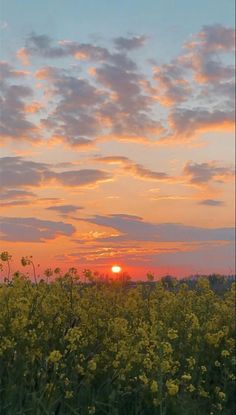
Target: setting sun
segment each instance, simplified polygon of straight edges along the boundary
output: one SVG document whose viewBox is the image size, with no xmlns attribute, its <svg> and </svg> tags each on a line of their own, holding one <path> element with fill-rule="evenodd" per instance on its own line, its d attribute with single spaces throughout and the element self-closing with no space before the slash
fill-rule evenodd
<svg viewBox="0 0 236 415">
<path fill-rule="evenodd" d="M 120 273 L 122 269 L 120 266 L 116 265 L 114 265 L 114 267 L 113 265 L 111 269 L 113 273 Z"/>
</svg>

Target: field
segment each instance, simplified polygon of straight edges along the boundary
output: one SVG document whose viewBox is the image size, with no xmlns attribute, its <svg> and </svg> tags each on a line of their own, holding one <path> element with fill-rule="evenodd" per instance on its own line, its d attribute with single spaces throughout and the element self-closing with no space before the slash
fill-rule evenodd
<svg viewBox="0 0 236 415">
<path fill-rule="evenodd" d="M 18 273 L 9 281 L 0 285 L 0 415 L 89 415 L 93 414 L 128 415 L 213 415 L 220 414 L 229 415 L 234 413 L 235 371 L 234 339 L 235 335 L 235 284 L 215 278 L 221 289 L 213 289 L 210 279 L 200 278 L 192 284 L 188 282 L 179 282 L 171 278 L 157 282 L 151 281 L 152 277 L 145 283 L 132 284 L 125 280 L 113 281 L 103 280 L 86 271 L 87 280 L 81 282 L 74 268 L 65 275 L 60 275 L 60 270 L 56 270 L 57 275 L 53 282 L 42 281 L 34 283 Z"/>
</svg>

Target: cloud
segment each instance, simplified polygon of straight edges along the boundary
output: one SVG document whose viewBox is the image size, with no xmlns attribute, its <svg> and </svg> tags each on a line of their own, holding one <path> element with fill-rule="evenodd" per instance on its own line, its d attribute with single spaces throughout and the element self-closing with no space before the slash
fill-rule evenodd
<svg viewBox="0 0 236 415">
<path fill-rule="evenodd" d="M 98 114 L 110 128 L 109 133 L 118 139 L 124 137 L 136 138 L 137 142 L 142 137 L 148 140 L 160 133 L 163 129 L 161 123 L 151 117 L 151 109 L 154 104 L 154 100 L 152 96 L 144 91 L 143 83 L 144 79 L 141 75 L 136 72 L 128 70 L 125 66 L 121 67 L 104 63 L 102 66 L 96 69 L 95 76 L 96 81 L 111 91 L 111 99 L 103 104 Z"/>
<path fill-rule="evenodd" d="M 6 208 L 6 207 L 10 208 L 14 208 L 18 206 L 24 206 L 29 205 L 33 202 L 29 200 L 13 200 L 15 201 L 2 202 L 0 206 L 0 210 L 2 208 Z"/>
<path fill-rule="evenodd" d="M 204 25 L 202 31 L 196 36 L 200 39 L 202 49 L 211 53 L 216 52 L 221 52 L 219 51 L 225 52 L 234 50 L 235 44 L 235 31 L 233 28 L 225 27 L 217 23 L 212 25 Z"/>
<path fill-rule="evenodd" d="M 199 202 L 200 205 L 210 206 L 214 207 L 223 206 L 224 204 L 224 202 L 219 200 L 209 199 L 204 199 Z"/>
<path fill-rule="evenodd" d="M 109 49 L 96 44 L 67 40 L 54 41 L 50 36 L 32 33 L 27 37 L 25 45 L 16 54 L 25 64 L 29 64 L 29 59 L 36 56 L 55 61 L 60 60 L 58 67 L 46 66 L 37 70 L 35 74 L 44 95 L 45 107 L 34 97 L 34 91 L 22 83 L 23 76 L 29 81 L 27 72 L 18 71 L 5 62 L 0 65 L 3 78 L 2 121 L 1 134 L 7 139 L 11 138 L 20 141 L 41 142 L 43 138 L 49 139 L 49 144 L 64 144 L 73 148 L 93 148 L 100 140 L 119 140 L 149 143 L 162 142 L 188 142 L 207 131 L 233 131 L 235 125 L 233 84 L 234 73 L 232 53 L 234 33 L 233 29 L 217 25 L 205 26 L 188 41 L 184 45 L 181 54 L 172 60 L 161 65 L 154 64 L 152 80 L 148 75 L 142 74 L 138 66 L 138 57 L 130 58 L 129 52 L 144 45 L 147 39 L 144 35 L 127 37 L 121 36 L 113 39 L 113 45 Z M 67 60 L 64 67 L 60 61 L 69 57 L 79 62 L 80 67 L 75 63 L 70 66 Z M 160 112 L 160 104 L 168 108 L 164 113 Z"/>
<path fill-rule="evenodd" d="M 45 127 L 52 130 L 52 134 L 60 137 L 69 144 L 74 145 L 92 144 L 90 140 L 98 137 L 115 136 L 116 138 L 131 137 L 138 139 L 143 136 L 147 139 L 163 129 L 160 122 L 153 120 L 150 116 L 150 110 L 154 102 L 153 98 L 145 92 L 142 82 L 144 79 L 138 72 L 130 69 L 130 61 L 127 62 L 123 55 L 118 55 L 113 59 L 114 63 L 104 63 L 98 67 L 93 69 L 93 80 L 81 79 L 56 68 L 48 67 L 42 68 L 36 72 L 36 78 L 47 81 L 50 94 L 55 98 L 55 108 L 47 118 L 41 121 Z"/>
<path fill-rule="evenodd" d="M 79 59 L 86 60 L 92 58 L 97 66 L 90 68 L 89 73 L 92 77 L 92 82 L 70 75 L 64 71 L 49 67 L 42 68 L 36 72 L 37 78 L 49 81 L 51 94 L 55 97 L 57 104 L 53 114 L 44 121 L 47 127 L 52 126 L 54 135 L 62 136 L 67 143 L 74 145 L 81 142 L 81 138 L 87 140 L 97 136 L 102 137 L 114 136 L 118 138 L 138 138 L 143 137 L 148 138 L 158 133 L 163 129 L 160 123 L 150 117 L 150 110 L 154 102 L 153 97 L 144 88 L 146 79 L 138 72 L 136 63 L 124 53 L 116 53 L 110 52 L 106 49 L 87 44 L 83 46 L 76 42 L 66 41 L 60 41 L 59 46 L 51 47 L 52 40 L 45 36 L 32 36 L 28 39 L 28 52 L 45 57 L 58 57 L 72 55 Z M 130 39 L 126 38 L 118 38 L 117 42 L 124 50 L 144 42 L 144 37 L 135 37 Z M 93 86 L 95 81 L 98 87 Z"/>
<path fill-rule="evenodd" d="M 191 100 L 193 105 L 193 99 L 198 101 L 199 89 L 199 85 L 203 87 L 201 92 L 205 99 L 212 97 L 214 104 L 217 99 L 213 99 L 214 96 L 221 100 L 223 96 L 219 94 L 219 84 L 222 91 L 224 90 L 224 85 L 231 81 L 234 77 L 234 61 L 233 57 L 235 32 L 233 28 L 228 28 L 218 24 L 208 26 L 203 26 L 201 31 L 193 35 L 191 40 L 185 43 L 183 52 L 169 63 L 160 65 L 155 65 L 153 69 L 154 79 L 157 83 L 156 94 L 156 98 L 162 105 L 169 106 L 173 106 L 178 105 L 186 101 Z M 231 56 L 230 63 L 224 65 L 220 55 L 227 53 Z M 193 112 L 199 109 L 193 108 Z"/>
<path fill-rule="evenodd" d="M 214 181 L 219 183 L 223 183 L 230 180 L 234 177 L 234 172 L 232 168 L 219 165 L 216 161 L 210 161 L 212 162 L 198 163 L 188 162 L 185 166 L 183 172 L 188 179 L 191 184 L 198 185 L 204 185 L 211 181 Z"/>
<path fill-rule="evenodd" d="M 66 215 L 67 214 L 77 212 L 75 211 L 83 209 L 83 207 L 74 205 L 66 204 L 68 205 L 60 205 L 52 206 L 45 208 L 48 210 L 55 211 L 62 215 Z"/>
<path fill-rule="evenodd" d="M 29 191 L 13 189 L 14 190 L 6 190 L 3 192 L 1 192 L 1 200 L 14 200 L 24 198 L 33 198 L 37 196 L 32 192 L 29 192 Z"/>
<path fill-rule="evenodd" d="M 147 269 L 151 269 L 155 266 L 155 275 L 164 275 L 168 273 L 181 276 L 196 273 L 208 274 L 214 272 L 220 272 L 225 273 L 228 266 L 232 265 L 232 269 L 234 266 L 234 244 L 230 242 L 214 242 L 179 243 L 154 243 L 146 245 L 142 244 L 122 243 L 107 247 L 92 244 L 89 246 L 80 244 L 80 250 L 55 257 L 64 263 L 89 263 L 96 267 L 102 266 L 103 268 L 108 269 L 116 262 L 120 263 L 126 270 L 132 267 L 131 272 L 135 278 L 139 277 L 142 278 Z"/>
<path fill-rule="evenodd" d="M 141 218 L 136 216 L 119 214 L 106 215 L 108 216 L 97 215 L 91 218 L 85 219 L 80 219 L 100 226 L 109 227 L 117 231 L 122 235 L 105 238 L 100 238 L 100 242 L 145 241 L 151 241 L 172 242 L 176 241 L 180 242 L 207 241 L 234 241 L 234 228 L 227 227 L 223 228 L 209 228 L 190 226 L 177 223 L 156 223 L 146 222 Z"/>
<path fill-rule="evenodd" d="M 67 40 L 60 40 L 56 42 L 48 36 L 31 33 L 27 38 L 25 46 L 18 51 L 18 56 L 25 61 L 32 56 L 38 56 L 44 59 L 58 60 L 69 57 L 80 61 L 80 68 L 75 64 L 66 69 L 47 66 L 36 71 L 36 77 L 41 80 L 46 96 L 50 96 L 50 109 L 40 124 L 46 135 L 51 134 L 50 143 L 63 143 L 69 146 L 90 148 L 100 140 L 118 140 L 148 142 L 167 142 L 190 141 L 206 131 L 234 131 L 234 113 L 233 109 L 234 97 L 232 92 L 234 71 L 232 54 L 234 33 L 233 29 L 216 24 L 204 27 L 184 44 L 181 54 L 169 62 L 159 65 L 155 64 L 153 68 L 153 78 L 143 75 L 138 68 L 137 58 L 131 59 L 128 53 L 136 48 L 143 46 L 147 39 L 144 35 L 127 37 L 121 36 L 113 39 L 113 47 L 107 49 L 96 44 Z M 159 110 L 160 104 L 170 108 L 162 116 Z M 33 108 L 38 109 L 34 106 L 29 105 L 24 108 Z M 92 62 L 92 66 L 88 68 L 88 62 Z"/>
<path fill-rule="evenodd" d="M 170 264 L 174 268 L 181 266 L 187 267 L 189 273 L 207 274 L 214 273 L 232 273 L 230 266 L 233 270 L 235 266 L 235 247 L 233 242 L 227 242 L 229 243 L 214 245 L 209 244 L 207 245 L 199 246 L 198 249 L 194 249 L 190 252 L 182 250 L 183 251 L 169 252 L 164 252 L 159 255 L 155 258 L 152 259 L 155 264 L 161 267 Z"/>
<path fill-rule="evenodd" d="M 11 207 L 22 206 L 31 204 L 33 199 L 37 196 L 32 192 L 21 190 L 17 190 L 13 189 L 11 190 L 6 190 L 2 192 L 1 193 L 1 201 L 0 208 Z"/>
<path fill-rule="evenodd" d="M 3 138 L 19 139 L 23 139 L 27 141 L 39 141 L 38 130 L 37 126 L 27 119 L 26 107 L 27 101 L 33 97 L 33 91 L 30 87 L 20 84 L 12 84 L 8 82 L 18 78 L 21 78 L 27 74 L 25 72 L 16 70 L 11 66 L 5 62 L 0 62 L 1 81 L 0 85 L 1 91 L 0 103 L 1 109 L 1 114 L 0 118 L 1 122 L 0 128 L 0 132 Z"/>
<path fill-rule="evenodd" d="M 144 179 L 157 180 L 170 180 L 171 178 L 167 173 L 163 172 L 152 171 L 152 170 L 146 168 L 139 164 L 132 162 L 129 158 L 122 156 L 107 156 L 103 157 L 96 157 L 93 161 L 100 162 L 107 164 L 120 164 L 123 166 L 122 171 L 124 171 L 124 173 L 129 172 L 133 175 L 140 178 Z"/>
<path fill-rule="evenodd" d="M 57 173 L 56 178 L 62 185 L 72 187 L 89 185 L 108 180 L 112 177 L 107 173 L 103 171 L 94 169 L 83 169 L 85 170 L 73 171 L 66 171 L 61 173 Z"/>
<path fill-rule="evenodd" d="M 59 46 L 52 46 L 52 40 L 49 36 L 45 35 L 38 35 L 34 33 L 30 33 L 32 34 L 27 37 L 25 51 L 28 55 L 37 55 L 41 56 L 45 58 L 60 58 L 68 55 L 69 51 L 67 47 Z"/>
<path fill-rule="evenodd" d="M 56 100 L 54 109 L 47 118 L 41 120 L 42 125 L 47 129 L 52 131 L 52 135 L 72 146 L 88 146 L 92 144 L 91 140 L 100 133 L 102 127 L 96 114 L 99 110 L 99 106 L 103 104 L 106 94 L 101 91 L 85 79 L 79 79 L 74 76 L 66 74 L 62 71 L 51 67 L 44 67 L 37 71 L 36 76 L 40 79 L 47 81 L 51 96 Z"/>
<path fill-rule="evenodd" d="M 31 122 L 26 119 L 25 108 L 25 104 L 24 99 L 32 96 L 32 92 L 30 88 L 19 85 L 15 85 L 2 88 L 4 96 L 0 99 L 1 111 L 1 125 L 0 132 L 3 137 L 17 139 L 31 140 L 38 141 L 37 130 L 36 126 Z"/>
<path fill-rule="evenodd" d="M 60 58 L 73 57 L 77 60 L 84 61 L 92 61 L 98 63 L 108 61 L 116 65 L 124 65 L 129 66 L 130 69 L 136 67 L 135 63 L 130 59 L 129 59 L 125 53 L 115 52 L 111 52 L 107 49 L 90 43 L 84 43 L 68 40 L 60 40 L 54 44 L 55 43 L 53 39 L 46 35 L 39 35 L 32 33 L 27 37 L 25 46 L 18 51 L 18 57 L 23 60 L 27 59 L 31 56 L 37 56 L 49 59 L 56 59 Z M 136 38 L 130 39 L 130 45 L 138 45 L 145 39 L 141 36 Z M 126 43 L 124 39 L 122 43 Z"/>
<path fill-rule="evenodd" d="M 36 187 L 44 184 L 57 183 L 63 186 L 70 187 L 79 187 L 98 184 L 100 182 L 106 181 L 111 179 L 111 175 L 105 171 L 94 169 L 68 170 L 69 171 L 56 172 L 50 168 L 49 164 L 25 160 L 20 157 L 1 157 L 0 174 L 0 186 L 3 188 L 15 188 L 16 186 L 23 187 L 29 186 L 32 187 Z"/>
<path fill-rule="evenodd" d="M 215 24 L 210 26 L 208 25 L 203 26 L 201 31 L 193 36 L 192 41 L 186 43 L 185 46 L 190 53 L 184 57 L 189 66 L 194 70 L 195 78 L 199 83 L 217 83 L 223 81 L 227 78 L 235 76 L 233 66 L 223 64 L 220 59 L 220 54 L 225 53 L 233 52 L 235 45 L 235 32 L 233 28 L 225 27 L 219 24 Z"/>
<path fill-rule="evenodd" d="M 53 39 L 46 35 L 38 35 L 34 33 L 31 33 L 26 40 L 26 44 L 23 50 L 25 55 L 29 56 L 39 56 L 44 58 L 53 59 L 62 58 L 72 56 L 77 59 L 82 60 L 91 60 L 102 61 L 108 58 L 110 54 L 107 49 L 89 44 L 65 40 L 61 40 L 57 42 L 56 46 L 53 45 Z"/>
<path fill-rule="evenodd" d="M 30 217 L 29 218 L 5 217 L 0 217 L 0 227 L 1 239 L 5 241 L 18 242 L 43 242 L 54 239 L 60 235 L 66 236 L 70 236 L 76 231 L 75 227 L 69 224 L 63 222 L 59 222 L 44 220 L 39 219 Z"/>
<path fill-rule="evenodd" d="M 192 88 L 191 88 L 190 83 L 186 78 L 186 71 L 184 67 L 178 63 L 177 59 L 169 64 L 165 64 L 158 67 L 156 65 L 154 68 L 154 78 L 157 83 L 157 88 L 155 92 L 155 97 L 162 105 L 166 106 L 170 106 L 181 103 L 189 99 L 192 92 Z"/>
<path fill-rule="evenodd" d="M 153 67 L 153 78 L 157 85 L 153 94 L 158 102 L 163 105 L 172 108 L 169 112 L 167 119 L 169 128 L 162 136 L 162 140 L 177 141 L 189 141 L 205 131 L 234 131 L 235 120 L 234 107 L 234 37 L 235 33 L 234 29 L 215 24 L 210 26 L 203 26 L 201 31 L 193 35 L 191 40 L 185 43 L 183 52 L 169 63 Z"/>
<path fill-rule="evenodd" d="M 14 78 L 18 78 L 25 77 L 27 74 L 27 72 L 14 69 L 8 62 L 4 61 L 0 61 L 0 81 L 3 82 L 4 82 L 9 79 Z"/>
<path fill-rule="evenodd" d="M 21 61 L 24 66 L 29 66 L 30 64 L 29 55 L 26 49 L 27 48 L 20 48 L 17 52 L 17 58 Z"/>
<path fill-rule="evenodd" d="M 172 111 L 169 116 L 169 124 L 171 128 L 172 133 L 162 138 L 167 139 L 171 139 L 184 141 L 185 140 L 195 136 L 198 132 L 217 131 L 234 131 L 234 110 L 216 110 L 210 111 L 206 109 L 200 108 L 191 109 L 183 108 L 179 108 Z"/>
<path fill-rule="evenodd" d="M 36 187 L 41 185 L 46 178 L 50 172 L 48 165 L 44 163 L 23 160 L 21 157 L 5 157 L 1 158 L 0 171 L 0 186 L 7 189 L 10 188 L 29 186 L 33 186 Z"/>
<path fill-rule="evenodd" d="M 143 35 L 144 36 L 140 36 L 126 37 L 118 37 L 114 39 L 114 43 L 117 49 L 123 50 L 127 50 L 129 51 L 138 48 L 142 47 L 145 43 L 147 41 L 147 37 Z"/>
</svg>

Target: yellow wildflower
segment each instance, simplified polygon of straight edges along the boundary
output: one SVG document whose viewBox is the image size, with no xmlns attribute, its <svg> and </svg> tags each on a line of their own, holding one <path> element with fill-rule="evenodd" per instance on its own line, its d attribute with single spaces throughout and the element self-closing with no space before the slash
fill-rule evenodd
<svg viewBox="0 0 236 415">
<path fill-rule="evenodd" d="M 65 395 L 65 399 L 69 399 L 73 398 L 73 391 L 66 391 Z"/>
<path fill-rule="evenodd" d="M 202 398 L 203 397 L 207 398 L 209 395 L 209 393 L 203 389 L 201 387 L 199 390 L 199 394 Z"/>
<path fill-rule="evenodd" d="M 196 360 L 192 357 L 188 358 L 186 360 L 190 369 L 192 369 L 196 363 Z"/>
<path fill-rule="evenodd" d="M 169 395 L 173 396 L 177 394 L 179 390 L 179 386 L 177 385 L 175 381 L 171 380 L 167 380 L 166 383 L 166 385 L 168 392 Z"/>
<path fill-rule="evenodd" d="M 225 400 L 226 398 L 226 394 L 223 392 L 221 390 L 218 394 L 218 395 L 221 400 Z"/>
<path fill-rule="evenodd" d="M 48 358 L 48 361 L 52 363 L 56 363 L 60 361 L 62 357 L 62 354 L 59 352 L 61 351 L 55 350 L 51 352 Z"/>
<path fill-rule="evenodd" d="M 139 374 L 139 379 L 146 385 L 148 382 L 147 376 L 144 374 L 140 375 Z"/>
<path fill-rule="evenodd" d="M 162 372 L 165 373 L 166 373 L 170 370 L 171 366 L 169 361 L 165 360 L 163 360 L 160 365 L 161 369 Z"/>
<path fill-rule="evenodd" d="M 183 374 L 181 377 L 181 379 L 184 381 L 188 381 L 192 379 L 190 378 L 192 378 L 190 374 Z"/>
<path fill-rule="evenodd" d="M 154 380 L 151 382 L 150 389 L 152 393 L 156 393 L 158 390 L 158 385 L 156 381 Z"/>
<path fill-rule="evenodd" d="M 95 371 L 97 367 L 97 365 L 95 361 L 94 360 L 90 360 L 88 363 L 88 369 L 92 371 Z"/>
<path fill-rule="evenodd" d="M 196 388 L 194 387 L 195 386 L 191 384 L 187 386 L 187 390 L 190 392 L 194 392 Z"/>
<path fill-rule="evenodd" d="M 173 340 L 177 338 L 178 338 L 177 330 L 171 329 L 169 329 L 167 335 L 169 339 Z"/>
</svg>

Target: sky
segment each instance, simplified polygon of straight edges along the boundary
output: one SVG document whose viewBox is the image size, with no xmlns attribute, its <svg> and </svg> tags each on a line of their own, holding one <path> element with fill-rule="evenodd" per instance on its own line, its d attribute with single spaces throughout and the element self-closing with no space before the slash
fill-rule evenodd
<svg viewBox="0 0 236 415">
<path fill-rule="evenodd" d="M 169 274 L 180 277 L 192 274 L 224 273 L 231 274 L 235 272 L 234 246 L 234 150 L 234 1 L 209 0 L 193 3 L 186 0 L 128 0 L 123 3 L 109 0 L 66 0 L 31 2 L 24 0 L 0 0 L 1 99 L 0 185 L 1 189 L 0 222 L 0 250 L 12 254 L 12 269 L 20 269 L 20 257 L 31 254 L 40 274 L 45 268 L 58 266 L 65 270 L 74 265 L 80 272 L 85 268 L 109 274 L 112 265 L 118 265 L 134 279 L 143 279 L 148 271 L 158 276 Z"/>
</svg>

